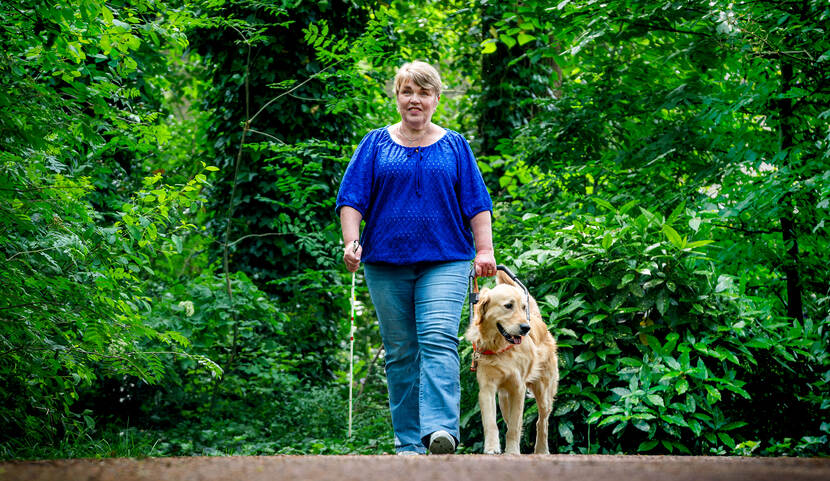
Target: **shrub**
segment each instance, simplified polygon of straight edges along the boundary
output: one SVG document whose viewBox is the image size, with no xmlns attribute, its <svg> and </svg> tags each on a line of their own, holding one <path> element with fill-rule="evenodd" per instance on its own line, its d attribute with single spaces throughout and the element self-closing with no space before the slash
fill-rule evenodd
<svg viewBox="0 0 830 481">
<path fill-rule="evenodd" d="M 545 318 L 560 347 L 560 388 L 552 416 L 553 452 L 612 453 L 761 454 L 826 452 L 828 423 L 820 421 L 829 404 L 819 394 L 826 388 L 828 363 L 826 348 L 829 336 L 820 323 L 799 324 L 776 316 L 771 301 L 747 295 L 741 273 L 718 271 L 712 257 L 719 247 L 710 238 L 713 229 L 705 214 L 688 210 L 681 203 L 666 218 L 631 201 L 618 208 L 608 202 L 594 197 L 594 204 L 569 216 L 558 215 L 553 204 L 507 206 L 497 216 L 495 231 L 502 234 L 499 261 L 514 267 L 538 301 Z M 476 427 L 468 424 L 476 415 L 477 406 L 466 407 L 465 421 L 473 447 L 480 438 Z M 788 406 L 784 421 L 763 416 L 774 406 Z M 526 409 L 525 420 L 531 440 L 536 406 Z M 475 403 L 475 398 L 465 397 L 465 407 Z"/>
</svg>

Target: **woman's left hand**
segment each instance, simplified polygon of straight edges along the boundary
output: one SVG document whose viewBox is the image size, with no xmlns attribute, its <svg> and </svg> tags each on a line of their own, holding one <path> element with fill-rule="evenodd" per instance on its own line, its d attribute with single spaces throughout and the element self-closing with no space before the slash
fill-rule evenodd
<svg viewBox="0 0 830 481">
<path fill-rule="evenodd" d="M 477 252 L 474 262 L 475 273 L 477 277 L 490 277 L 496 275 L 496 263 L 493 250 L 482 250 Z"/>
</svg>

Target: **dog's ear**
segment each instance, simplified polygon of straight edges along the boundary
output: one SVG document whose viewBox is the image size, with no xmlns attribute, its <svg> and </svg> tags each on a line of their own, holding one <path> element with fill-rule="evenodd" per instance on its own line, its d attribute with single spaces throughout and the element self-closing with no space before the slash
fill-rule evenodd
<svg viewBox="0 0 830 481">
<path fill-rule="evenodd" d="M 497 271 L 496 280 L 497 284 L 505 284 L 517 287 L 516 283 L 514 282 L 512 278 L 503 271 Z"/>
<path fill-rule="evenodd" d="M 480 325 L 485 314 L 490 300 L 489 289 L 485 287 L 480 290 L 479 295 L 479 300 L 477 304 L 476 303 L 474 309 L 475 313 L 476 325 Z"/>
</svg>

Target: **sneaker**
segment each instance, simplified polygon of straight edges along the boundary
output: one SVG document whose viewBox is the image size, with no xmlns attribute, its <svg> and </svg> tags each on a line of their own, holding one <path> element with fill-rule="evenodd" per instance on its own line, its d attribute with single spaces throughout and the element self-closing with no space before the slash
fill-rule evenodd
<svg viewBox="0 0 830 481">
<path fill-rule="evenodd" d="M 431 434 L 429 440 L 429 450 L 430 454 L 451 454 L 455 452 L 456 446 L 455 439 L 447 431 L 440 430 Z"/>
<path fill-rule="evenodd" d="M 396 453 L 396 455 L 401 456 L 408 456 L 415 455 L 419 455 L 421 454 L 416 451 L 409 450 L 405 451 L 400 451 Z"/>
</svg>

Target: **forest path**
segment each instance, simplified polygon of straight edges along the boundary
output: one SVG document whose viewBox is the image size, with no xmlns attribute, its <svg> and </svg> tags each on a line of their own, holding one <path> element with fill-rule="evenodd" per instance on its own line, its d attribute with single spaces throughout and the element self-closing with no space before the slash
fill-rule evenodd
<svg viewBox="0 0 830 481">
<path fill-rule="evenodd" d="M 135 459 L 82 459 L 39 461 L 16 461 L 0 463 L 0 481 L 127 481 L 146 480 L 217 481 L 221 480 L 242 481 L 276 480 L 323 481 L 386 481 L 395 480 L 412 481 L 419 479 L 434 481 L 546 481 L 565 480 L 586 481 L 753 480 L 797 481 L 808 480 L 830 480 L 830 459 L 645 456 L 554 455 L 548 456 L 494 456 L 472 455 L 436 456 L 287 456 L 157 458 Z"/>
</svg>

